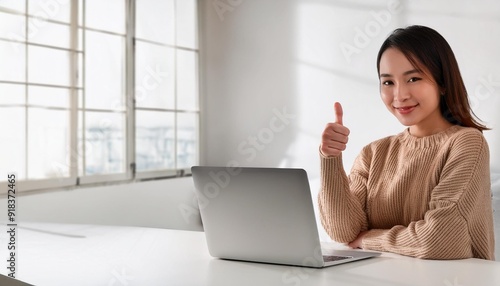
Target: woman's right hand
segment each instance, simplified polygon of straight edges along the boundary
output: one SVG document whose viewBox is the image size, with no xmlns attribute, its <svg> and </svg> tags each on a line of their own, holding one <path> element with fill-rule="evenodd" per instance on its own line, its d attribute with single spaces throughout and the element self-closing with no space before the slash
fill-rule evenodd
<svg viewBox="0 0 500 286">
<path fill-rule="evenodd" d="M 342 121 L 343 113 L 342 107 L 339 102 L 335 102 L 334 106 L 335 114 L 335 122 L 331 122 L 327 124 L 322 134 L 322 139 L 320 148 L 320 152 L 327 157 L 336 157 L 340 155 L 342 151 L 346 150 L 346 145 L 348 141 L 349 129 L 344 126 Z"/>
</svg>

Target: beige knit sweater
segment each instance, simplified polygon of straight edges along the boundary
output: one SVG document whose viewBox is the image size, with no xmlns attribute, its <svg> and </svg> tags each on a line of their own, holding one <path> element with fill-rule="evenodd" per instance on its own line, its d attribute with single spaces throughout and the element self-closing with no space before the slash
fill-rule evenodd
<svg viewBox="0 0 500 286">
<path fill-rule="evenodd" d="M 413 137 L 408 131 L 373 142 L 365 147 L 355 161 L 349 177 L 345 174 L 341 156 L 332 158 L 321 155 L 322 186 L 319 196 L 319 203 L 322 225 L 333 240 L 344 243 L 353 242 L 361 231 L 369 230 L 362 242 L 362 249 L 392 252 L 415 257 L 431 259 L 457 259 L 473 257 L 494 260 L 494 236 L 490 186 L 489 153 L 488 145 L 482 134 L 476 129 L 457 126 L 453 126 L 442 132 L 422 138 Z"/>
</svg>

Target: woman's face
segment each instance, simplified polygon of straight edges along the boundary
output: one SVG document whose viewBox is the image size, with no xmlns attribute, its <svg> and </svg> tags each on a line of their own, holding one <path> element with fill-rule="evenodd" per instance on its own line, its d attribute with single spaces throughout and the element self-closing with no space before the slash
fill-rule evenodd
<svg viewBox="0 0 500 286">
<path fill-rule="evenodd" d="M 395 48 L 389 48 L 383 52 L 379 65 L 380 75 L 380 91 L 382 99 L 390 112 L 404 125 L 410 127 L 410 133 L 415 136 L 420 137 L 430 135 L 439 132 L 450 125 L 441 114 L 439 107 L 441 93 L 439 87 L 435 81 L 425 73 L 412 65 L 403 53 L 399 50 Z"/>
</svg>

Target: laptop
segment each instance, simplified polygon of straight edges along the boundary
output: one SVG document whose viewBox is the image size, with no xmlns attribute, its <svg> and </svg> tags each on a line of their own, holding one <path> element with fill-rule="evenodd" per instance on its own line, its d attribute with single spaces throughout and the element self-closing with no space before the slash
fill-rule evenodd
<svg viewBox="0 0 500 286">
<path fill-rule="evenodd" d="M 328 255 L 323 255 L 320 242 L 307 174 L 304 169 L 238 167 L 238 168 L 203 166 L 193 166 L 191 169 L 209 252 L 213 257 L 225 259 L 320 268 L 378 256 L 381 253 L 356 250 L 340 250 L 328 251 Z"/>
</svg>

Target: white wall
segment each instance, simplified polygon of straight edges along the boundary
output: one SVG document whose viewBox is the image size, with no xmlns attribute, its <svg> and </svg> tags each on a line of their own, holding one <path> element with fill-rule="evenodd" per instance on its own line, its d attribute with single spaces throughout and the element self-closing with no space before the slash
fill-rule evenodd
<svg viewBox="0 0 500 286">
<path fill-rule="evenodd" d="M 375 1 L 319 0 L 224 0 L 218 1 L 202 0 L 203 9 L 201 25 L 202 45 L 203 98 L 205 103 L 202 124 L 205 134 L 204 163 L 222 166 L 233 161 L 245 166 L 273 166 L 305 168 L 309 173 L 314 195 L 318 192 L 319 168 L 318 147 L 321 133 L 326 123 L 333 120 L 333 102 L 340 101 L 344 107 L 344 123 L 351 131 L 348 148 L 343 154 L 345 167 L 348 172 L 355 157 L 363 146 L 376 139 L 402 131 L 404 127 L 386 111 L 379 97 L 376 69 L 376 56 L 381 43 L 393 29 L 412 24 L 426 25 L 435 28 L 449 41 L 458 59 L 475 113 L 493 129 L 484 133 L 490 145 L 492 172 L 500 174 L 500 118 L 498 111 L 500 106 L 500 52 L 500 21 L 500 2 L 455 0 L 438 1 L 424 0 L 405 1 L 379 0 Z M 276 116 L 275 110 L 285 109 L 294 116 L 282 130 L 271 131 L 270 124 Z M 500 183 L 494 185 L 496 207 L 500 209 Z M 216 2 L 228 3 L 228 9 L 217 7 Z M 500 218 L 496 221 L 500 232 Z"/>
</svg>

